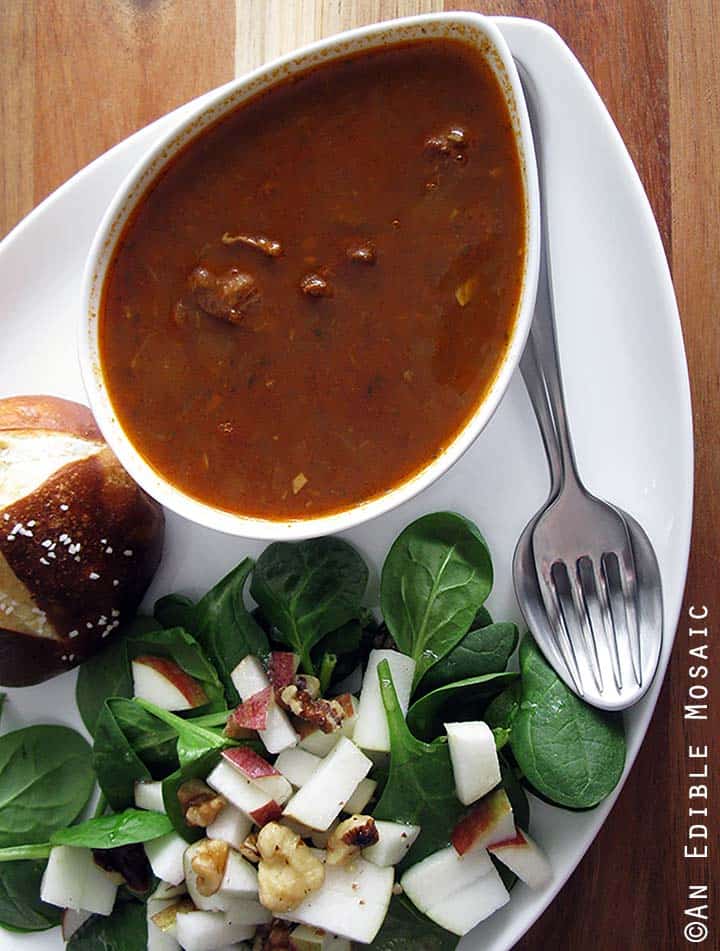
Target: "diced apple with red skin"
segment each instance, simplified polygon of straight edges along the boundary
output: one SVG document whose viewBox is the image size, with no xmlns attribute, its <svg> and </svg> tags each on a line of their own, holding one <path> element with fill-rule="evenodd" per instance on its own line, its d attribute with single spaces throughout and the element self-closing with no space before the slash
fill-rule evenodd
<svg viewBox="0 0 720 951">
<path fill-rule="evenodd" d="M 166 811 L 163 798 L 162 787 L 162 782 L 144 781 L 135 782 L 134 789 L 134 799 L 136 808 L 165 813 Z"/>
<path fill-rule="evenodd" d="M 227 721 L 226 732 L 228 736 L 235 737 L 239 729 L 255 731 L 262 731 L 267 728 L 268 714 L 269 708 L 273 698 L 273 688 L 268 686 L 241 703 L 231 714 Z"/>
<path fill-rule="evenodd" d="M 292 787 L 286 778 L 273 766 L 248 747 L 239 747 L 226 750 L 222 754 L 225 760 L 239 770 L 263 792 L 280 805 L 284 804 L 292 794 Z"/>
<path fill-rule="evenodd" d="M 64 846 L 56 846 L 51 849 L 49 858 L 41 881 L 40 898 L 46 903 L 78 911 L 84 911 L 104 916 L 110 915 L 113 909 L 118 885 L 108 874 L 95 863 L 92 851 L 87 848 Z"/>
<path fill-rule="evenodd" d="M 488 793 L 502 780 L 494 736 L 489 726 L 480 720 L 458 723 L 446 723 L 445 726 L 458 799 L 465 805 L 469 805 Z"/>
<path fill-rule="evenodd" d="M 459 935 L 465 934 L 509 900 L 509 896 L 486 851 L 476 850 L 460 857 L 452 846 L 435 853 L 409 869 L 402 877 L 401 884 L 405 893 L 418 909 L 447 930 Z"/>
<path fill-rule="evenodd" d="M 518 828 L 514 837 L 496 843 L 489 847 L 489 851 L 494 855 L 522 881 L 530 887 L 536 889 L 541 888 L 552 879 L 552 869 L 546 857 L 529 835 Z"/>
<path fill-rule="evenodd" d="M 177 919 L 177 939 L 184 951 L 213 951 L 240 942 L 249 940 L 255 935 L 255 926 L 232 924 L 226 921 L 224 914 L 218 912 L 198 911 L 179 913 Z"/>
<path fill-rule="evenodd" d="M 296 745 L 298 741 L 298 737 L 285 712 L 278 705 L 272 696 L 267 711 L 266 727 L 259 732 L 262 741 L 270 753 L 279 753 L 283 750 Z M 260 660 L 252 655 L 247 655 L 236 667 L 231 674 L 232 681 L 242 700 L 245 701 L 269 687 L 270 683 Z"/>
<path fill-rule="evenodd" d="M 270 656 L 268 675 L 271 682 L 275 689 L 280 689 L 293 683 L 298 669 L 300 661 L 299 655 L 289 652 L 273 651 Z"/>
<path fill-rule="evenodd" d="M 365 778 L 372 767 L 372 761 L 367 757 L 348 739 L 343 737 L 328 756 L 322 762 L 304 786 L 299 789 L 286 805 L 284 812 L 287 816 L 312 828 L 321 831 L 326 830 L 341 811 L 361 780 Z"/>
<path fill-rule="evenodd" d="M 183 881 L 184 877 L 183 859 L 187 844 L 177 833 L 173 832 L 146 842 L 144 848 L 154 874 L 160 879 L 172 886 L 177 886 Z"/>
<path fill-rule="evenodd" d="M 174 662 L 164 657 L 141 656 L 132 660 L 132 669 L 134 696 L 148 701 L 163 709 L 171 711 L 180 711 L 193 709 L 207 703 L 208 699 L 203 687 L 193 678 L 186 673 Z"/>
<path fill-rule="evenodd" d="M 512 807 L 504 789 L 498 788 L 473 805 L 470 810 L 457 824 L 452 832 L 451 841 L 457 852 L 461 855 L 478 848 L 487 848 L 495 843 L 512 838 L 515 834 L 515 825 Z"/>
<path fill-rule="evenodd" d="M 207 838 L 217 839 L 226 842 L 234 848 L 239 849 L 249 834 L 252 828 L 252 821 L 249 817 L 234 806 L 228 803 L 221 811 L 215 820 L 206 829 Z"/>
<path fill-rule="evenodd" d="M 234 806 L 259 825 L 263 825 L 267 822 L 279 818 L 282 811 L 280 805 L 228 761 L 222 759 L 220 763 L 212 770 L 206 780 L 209 786 L 223 795 Z"/>
<path fill-rule="evenodd" d="M 375 824 L 379 837 L 377 843 L 362 850 L 363 858 L 382 867 L 394 866 L 404 859 L 420 833 L 420 826 L 403 824 L 389 821 L 375 820 Z"/>
<path fill-rule="evenodd" d="M 302 787 L 310 778 L 321 762 L 321 758 L 299 747 L 282 751 L 275 762 L 276 769 L 296 788 Z"/>
<path fill-rule="evenodd" d="M 395 872 L 389 868 L 381 868 L 359 858 L 347 866 L 326 866 L 325 879 L 320 889 L 308 895 L 298 907 L 287 913 L 276 915 L 282 919 L 309 925 L 354 941 L 369 943 L 373 941 L 385 918 L 392 893 Z M 321 852 L 314 852 L 321 858 L 325 855 Z"/>
<path fill-rule="evenodd" d="M 384 660 L 388 660 L 398 701 L 403 713 L 407 714 L 415 670 L 415 662 L 410 657 L 397 651 L 389 650 L 373 650 L 370 654 L 361 692 L 358 716 L 353 736 L 354 742 L 361 748 L 373 751 L 386 752 L 390 750 L 390 741 L 385 710 L 381 695 L 377 670 L 379 664 Z"/>
</svg>

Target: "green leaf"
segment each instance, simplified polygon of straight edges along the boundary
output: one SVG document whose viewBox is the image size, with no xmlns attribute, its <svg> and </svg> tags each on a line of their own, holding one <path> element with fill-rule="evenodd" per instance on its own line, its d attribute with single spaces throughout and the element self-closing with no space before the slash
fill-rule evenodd
<svg viewBox="0 0 720 951">
<path fill-rule="evenodd" d="M 128 809 L 123 812 L 90 819 L 82 823 L 55 832 L 51 837 L 51 845 L 65 845 L 95 849 L 110 849 L 153 840 L 172 831 L 172 823 L 165 814 L 136 809 Z"/>
<path fill-rule="evenodd" d="M 159 656 L 173 661 L 188 675 L 201 685 L 208 699 L 208 703 L 203 705 L 202 709 L 212 713 L 226 708 L 223 686 L 214 667 L 209 662 L 195 638 L 181 627 L 175 627 L 169 629 L 157 630 L 130 638 L 127 645 L 130 660 L 142 655 Z"/>
<path fill-rule="evenodd" d="M 482 627 L 473 627 L 461 641 L 443 658 L 428 671 L 420 685 L 420 690 L 427 692 L 441 686 L 473 677 L 504 671 L 518 643 L 518 628 L 513 622 L 498 622 Z"/>
<path fill-rule="evenodd" d="M 375 939 L 369 947 L 375 951 L 439 951 L 452 951 L 458 945 L 460 938 L 440 927 L 418 911 L 405 896 L 394 896 L 391 900 L 385 920 Z"/>
<path fill-rule="evenodd" d="M 522 692 L 522 683 L 517 679 L 496 696 L 487 707 L 485 711 L 484 719 L 495 733 L 502 736 L 507 734 L 508 739 L 512 732 L 512 724 L 520 708 Z"/>
<path fill-rule="evenodd" d="M 231 679 L 231 672 L 246 655 L 251 654 L 266 659 L 270 649 L 267 635 L 246 609 L 243 594 L 245 583 L 253 568 L 253 559 L 246 558 L 203 597 L 195 608 L 195 627 L 193 632 L 214 665 L 224 686 L 228 704 L 236 705 L 240 699 Z"/>
<path fill-rule="evenodd" d="M 514 672 L 489 673 L 442 686 L 421 697 L 413 703 L 408 712 L 407 723 L 410 730 L 418 737 L 429 740 L 444 733 L 443 722 L 454 722 L 470 719 L 481 719 L 486 702 L 510 682 L 517 679 L 518 674 Z M 465 709 L 459 705 L 461 701 L 469 703 Z"/>
<path fill-rule="evenodd" d="M 153 779 L 162 779 L 178 767 L 177 747 L 177 735 L 174 729 L 144 709 L 136 701 L 117 698 L 109 700 L 108 704 L 117 724 L 136 755 L 151 774 Z"/>
<path fill-rule="evenodd" d="M 105 700 L 111 697 L 133 697 L 133 684 L 130 663 L 127 650 L 127 638 L 137 634 L 144 634 L 157 629 L 158 623 L 152 618 L 139 615 L 121 628 L 117 635 L 104 650 L 90 658 L 80 666 L 76 686 L 76 702 L 84 724 L 90 734 L 94 736 L 97 722 Z"/>
<path fill-rule="evenodd" d="M 105 702 L 97 723 L 93 753 L 93 764 L 99 786 L 113 809 L 121 810 L 134 803 L 134 784 L 138 781 L 147 781 L 153 778 L 151 772 L 137 753 L 118 722 L 114 712 L 116 705 L 123 703 L 134 703 L 120 699 L 110 699 Z"/>
<path fill-rule="evenodd" d="M 353 547 L 341 539 L 329 537 L 297 543 L 274 543 L 265 550 L 258 560 L 252 579 L 251 594 L 285 643 L 300 656 L 303 670 L 307 673 L 315 673 L 310 651 L 323 637 L 358 616 L 368 579 L 366 563 Z"/>
<path fill-rule="evenodd" d="M 177 795 L 179 788 L 190 779 L 197 778 L 206 779 L 213 768 L 219 763 L 221 754 L 219 750 L 210 750 L 203 755 L 190 761 L 164 780 L 162 788 L 164 805 L 168 816 L 176 832 L 189 843 L 193 842 L 205 836 L 205 830 L 201 828 L 188 826 L 185 821 L 184 814 Z"/>
<path fill-rule="evenodd" d="M 66 951 L 143 951 L 147 948 L 148 936 L 146 912 L 145 905 L 137 901 L 117 902 L 113 913 L 108 917 L 94 915 L 75 932 L 66 947 Z"/>
<path fill-rule="evenodd" d="M 491 590 L 493 578 L 491 558 L 484 539 L 475 525 L 461 516 L 450 512 L 438 512 L 421 517 L 406 528 L 393 544 L 383 566 L 381 581 L 381 605 L 384 619 L 400 650 L 416 660 L 415 684 L 419 683 L 428 670 L 455 647 L 467 633 L 476 614 Z"/>
<path fill-rule="evenodd" d="M 421 832 L 400 868 L 416 863 L 449 843 L 452 829 L 464 810 L 456 796 L 455 785 L 446 736 L 442 737 L 429 744 L 416 739 L 407 727 L 398 701 L 388 663 L 385 659 L 378 667 L 380 688 L 388 722 L 391 749 L 388 780 L 374 814 L 375 818 L 421 826 Z"/>
<path fill-rule="evenodd" d="M 75 731 L 63 726 L 37 725 L 9 733 L 0 738 L 0 848 L 46 841 L 54 830 L 70 824 L 85 808 L 95 784 L 89 744 Z"/>
<path fill-rule="evenodd" d="M 174 593 L 161 598 L 155 603 L 153 613 L 155 618 L 163 628 L 181 627 L 191 632 L 195 630 L 195 603 L 185 595 Z"/>
<path fill-rule="evenodd" d="M 49 842 L 26 845 L 20 845 L 7 847 L 0 850 L 0 863 L 20 861 L 35 859 L 48 859 L 52 847 Z"/>
<path fill-rule="evenodd" d="M 62 909 L 45 903 L 40 900 L 40 885 L 46 863 L 40 859 L 33 861 L 17 861 L 0 865 L 0 927 L 23 932 L 33 932 L 42 931 L 58 926 L 62 918 Z"/>
<path fill-rule="evenodd" d="M 178 757 L 181 767 L 202 756 L 210 750 L 221 750 L 237 744 L 237 742 L 214 732 L 208 728 L 198 725 L 191 720 L 186 720 L 168 711 L 164 710 L 145 700 L 139 698 L 134 702 L 172 728 L 177 736 L 177 749 Z"/>
<path fill-rule="evenodd" d="M 0 692 L 0 717 L 1 717 L 7 697 L 8 696 L 4 693 Z"/>
<path fill-rule="evenodd" d="M 532 638 L 528 634 L 523 640 L 520 651 L 520 664 L 522 680 L 522 696 L 519 709 L 512 722 L 511 746 L 513 754 L 526 779 L 539 793 L 558 805 L 579 809 L 594 807 L 609 795 L 620 780 L 625 762 L 626 749 L 622 718 L 590 707 L 569 690 L 544 659 Z"/>
</svg>

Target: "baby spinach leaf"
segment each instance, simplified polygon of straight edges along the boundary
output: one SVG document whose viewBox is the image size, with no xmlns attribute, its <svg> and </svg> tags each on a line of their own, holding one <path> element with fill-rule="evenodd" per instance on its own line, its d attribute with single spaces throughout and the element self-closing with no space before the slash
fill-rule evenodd
<svg viewBox="0 0 720 951">
<path fill-rule="evenodd" d="M 490 555 L 484 539 L 475 525 L 461 516 L 450 512 L 438 512 L 421 517 L 406 528 L 393 544 L 383 566 L 381 581 L 381 606 L 385 621 L 400 650 L 416 660 L 415 684 L 419 683 L 427 671 L 458 644 L 467 633 L 476 614 L 491 590 L 493 577 Z"/>
<path fill-rule="evenodd" d="M 114 711 L 119 704 L 134 704 L 122 699 L 110 699 L 105 702 L 97 722 L 93 752 L 93 765 L 99 786 L 113 809 L 120 811 L 134 802 L 134 785 L 136 781 L 144 781 L 153 779 L 151 772 L 136 752 L 117 719 Z"/>
<path fill-rule="evenodd" d="M 453 951 L 460 941 L 459 937 L 443 929 L 417 910 L 405 896 L 394 896 L 391 900 L 386 917 L 380 930 L 375 939 L 369 947 L 375 951 L 406 951 L 410 948 L 420 951 Z"/>
<path fill-rule="evenodd" d="M 164 780 L 162 788 L 164 805 L 168 816 L 176 832 L 189 843 L 194 842 L 205 835 L 205 830 L 201 828 L 188 826 L 185 821 L 185 817 L 177 795 L 179 788 L 190 779 L 198 778 L 205 779 L 220 760 L 220 750 L 210 750 L 201 756 L 190 761 Z"/>
<path fill-rule="evenodd" d="M 328 537 L 297 543 L 274 543 L 263 552 L 256 565 L 251 584 L 251 594 L 276 629 L 283 642 L 300 655 L 302 668 L 307 673 L 315 673 L 310 651 L 323 637 L 358 616 L 368 579 L 368 569 L 363 559 L 351 545 L 339 538 Z"/>
<path fill-rule="evenodd" d="M 523 831 L 529 831 L 530 811 L 528 799 L 524 789 L 518 779 L 512 766 L 501 753 L 499 759 L 502 780 L 501 784 L 504 789 L 512 805 L 515 822 Z"/>
<path fill-rule="evenodd" d="M 520 649 L 520 665 L 522 680 L 522 695 L 519 709 L 513 719 L 510 742 L 513 754 L 526 779 L 539 793 L 558 805 L 579 809 L 593 807 L 606 798 L 619 782 L 624 766 L 626 749 L 622 718 L 589 706 L 570 691 L 547 663 L 531 637 L 526 635 Z"/>
<path fill-rule="evenodd" d="M 104 650 L 90 658 L 79 668 L 76 690 L 76 701 L 84 724 L 92 736 L 95 734 L 96 725 L 104 703 L 109 697 L 130 697 L 134 694 L 130 663 L 127 648 L 127 639 L 133 635 L 144 634 L 158 629 L 158 622 L 151 618 L 139 615 L 121 628 L 117 636 Z"/>
<path fill-rule="evenodd" d="M 208 703 L 202 707 L 209 712 L 225 709 L 224 691 L 215 668 L 210 664 L 197 641 L 180 626 L 168 629 L 156 630 L 143 635 L 136 635 L 128 640 L 127 645 L 130 659 L 143 655 L 159 656 L 173 661 L 189 676 L 201 684 L 208 698 Z"/>
<path fill-rule="evenodd" d="M 26 932 L 47 930 L 61 924 L 62 909 L 42 902 L 39 896 L 41 881 L 46 863 L 40 860 L 32 861 L 16 861 L 0 865 L 0 927 Z"/>
<path fill-rule="evenodd" d="M 66 951 L 138 951 L 147 947 L 148 934 L 145 904 L 132 900 L 124 902 L 118 901 L 112 914 L 107 917 L 94 915 L 75 932 L 66 947 Z"/>
<path fill-rule="evenodd" d="M 427 672 L 420 685 L 420 690 L 426 692 L 457 681 L 486 674 L 504 671 L 518 643 L 518 628 L 513 622 L 498 622 L 479 628 L 472 628 L 459 643 Z"/>
<path fill-rule="evenodd" d="M 378 667 L 381 693 L 388 723 L 391 747 L 389 773 L 385 788 L 374 812 L 375 818 L 420 825 L 421 833 L 399 869 L 416 863 L 449 843 L 451 832 L 463 809 L 456 796 L 454 780 L 446 737 L 441 737 L 429 745 L 415 738 L 406 725 L 393 683 L 388 662 L 383 660 Z"/>
<path fill-rule="evenodd" d="M 0 692 L 0 717 L 1 717 L 7 697 L 8 696 L 4 693 Z"/>
<path fill-rule="evenodd" d="M 522 684 L 520 680 L 516 680 L 507 687 L 492 700 L 485 710 L 484 718 L 495 734 L 498 749 L 502 749 L 511 738 L 513 721 L 520 707 L 522 692 Z"/>
<path fill-rule="evenodd" d="M 140 699 L 136 699 L 135 703 L 169 726 L 175 733 L 177 737 L 177 754 L 181 767 L 202 756 L 210 750 L 221 750 L 237 744 L 234 740 L 223 736 L 203 726 L 198 725 L 191 720 L 186 720 L 147 701 Z"/>
<path fill-rule="evenodd" d="M 488 700 L 509 683 L 519 677 L 514 671 L 487 674 L 462 680 L 439 687 L 416 700 L 409 709 L 407 719 L 408 728 L 418 737 L 429 740 L 444 733 L 443 723 L 461 721 L 467 719 L 479 719 Z"/>
<path fill-rule="evenodd" d="M 51 836 L 51 844 L 56 845 L 65 845 L 95 849 L 110 849 L 150 841 L 172 831 L 172 823 L 165 814 L 131 808 L 118 813 L 90 819 L 82 823 L 59 830 Z"/>
<path fill-rule="evenodd" d="M 85 807 L 95 785 L 90 746 L 78 733 L 64 726 L 37 725 L 9 733 L 0 738 L 0 847 L 4 847 L 46 841 L 52 832 L 71 823 Z"/>
<path fill-rule="evenodd" d="M 163 628 L 181 627 L 192 632 L 195 628 L 195 603 L 185 595 L 174 593 L 161 598 L 155 603 L 153 613 L 154 617 Z"/>
<path fill-rule="evenodd" d="M 177 749 L 177 735 L 174 729 L 144 709 L 136 701 L 117 698 L 111 698 L 108 703 L 115 720 L 134 752 L 150 772 L 154 779 L 161 779 L 178 767 Z"/>
<path fill-rule="evenodd" d="M 250 653 L 265 659 L 269 652 L 269 642 L 266 634 L 245 607 L 243 595 L 245 583 L 253 568 L 253 559 L 246 558 L 208 592 L 203 597 L 195 607 L 193 632 L 217 670 L 224 687 L 228 703 L 235 705 L 240 699 L 231 679 L 231 672 L 243 658 Z"/>
</svg>

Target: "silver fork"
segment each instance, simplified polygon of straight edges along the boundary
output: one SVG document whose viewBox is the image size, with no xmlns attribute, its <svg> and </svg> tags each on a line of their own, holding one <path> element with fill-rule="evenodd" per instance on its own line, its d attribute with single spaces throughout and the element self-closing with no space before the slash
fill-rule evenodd
<svg viewBox="0 0 720 951">
<path fill-rule="evenodd" d="M 540 275 L 534 321 L 521 368 L 542 433 L 552 477 L 550 499 L 529 523 L 516 548 L 513 570 L 516 592 L 522 612 L 543 652 L 569 686 L 589 702 L 606 709 L 622 709 L 636 702 L 649 687 L 657 665 L 662 641 L 662 600 L 660 574 L 655 554 L 645 533 L 634 519 L 588 492 L 578 475 L 566 413 L 557 348 L 550 269 L 542 135 L 534 84 L 519 63 L 538 157 L 542 228 Z"/>
</svg>

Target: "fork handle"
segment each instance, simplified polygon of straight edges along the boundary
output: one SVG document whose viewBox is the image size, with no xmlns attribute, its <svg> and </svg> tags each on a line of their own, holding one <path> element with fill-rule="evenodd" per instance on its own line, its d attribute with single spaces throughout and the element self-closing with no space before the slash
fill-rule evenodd
<svg viewBox="0 0 720 951">
<path fill-rule="evenodd" d="M 543 377 L 537 358 L 535 340 L 530 336 L 520 362 L 520 369 L 538 424 L 541 434 L 550 472 L 550 481 L 549 499 L 554 499 L 559 492 L 563 479 L 563 463 L 556 428 Z"/>
<path fill-rule="evenodd" d="M 559 358 L 551 274 L 551 264 L 549 252 L 549 227 L 547 209 L 547 197 L 544 138 L 538 97 L 533 79 L 522 65 L 518 64 L 528 109 L 536 152 L 539 184 L 541 240 L 538 288 L 533 322 L 530 335 L 530 342 L 534 349 L 537 366 L 544 379 L 551 412 L 555 423 L 554 429 L 561 459 L 559 475 L 561 486 L 570 483 L 581 485 L 577 470 L 567 417 Z M 549 431 L 543 428 L 543 420 L 538 416 L 547 452 Z M 553 459 L 547 455 L 552 469 Z"/>
</svg>

